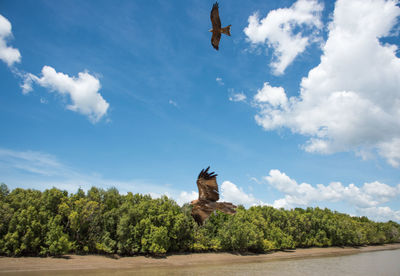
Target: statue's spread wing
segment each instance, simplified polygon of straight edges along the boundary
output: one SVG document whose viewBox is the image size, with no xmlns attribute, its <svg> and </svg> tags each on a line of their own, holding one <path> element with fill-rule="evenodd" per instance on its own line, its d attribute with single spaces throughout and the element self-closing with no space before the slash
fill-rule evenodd
<svg viewBox="0 0 400 276">
<path fill-rule="evenodd" d="M 216 179 L 217 174 L 213 173 L 215 172 L 208 173 L 209 167 L 206 169 L 201 171 L 199 175 L 197 180 L 197 184 L 199 192 L 199 199 L 201 200 L 218 201 L 219 199 L 218 185 Z"/>
</svg>

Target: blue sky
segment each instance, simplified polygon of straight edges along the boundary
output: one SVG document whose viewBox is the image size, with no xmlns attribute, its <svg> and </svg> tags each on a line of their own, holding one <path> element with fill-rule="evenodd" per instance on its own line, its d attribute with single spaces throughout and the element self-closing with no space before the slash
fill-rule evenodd
<svg viewBox="0 0 400 276">
<path fill-rule="evenodd" d="M 354 215 L 365 215 L 376 220 L 400 220 L 400 94 L 399 23 L 400 9 L 398 1 L 319 1 L 315 0 L 275 1 L 220 1 L 220 15 L 223 26 L 231 24 L 231 37 L 222 36 L 219 51 L 212 49 L 209 14 L 214 1 L 16 1 L 0 0 L 0 180 L 12 189 L 18 187 L 41 189 L 55 187 L 74 192 L 80 187 L 86 190 L 93 186 L 105 188 L 116 187 L 123 193 L 130 191 L 156 195 L 166 194 L 182 204 L 195 198 L 197 191 L 195 182 L 198 172 L 209 165 L 217 173 L 222 199 L 247 206 L 265 204 L 286 208 L 314 206 L 326 207 Z"/>
</svg>

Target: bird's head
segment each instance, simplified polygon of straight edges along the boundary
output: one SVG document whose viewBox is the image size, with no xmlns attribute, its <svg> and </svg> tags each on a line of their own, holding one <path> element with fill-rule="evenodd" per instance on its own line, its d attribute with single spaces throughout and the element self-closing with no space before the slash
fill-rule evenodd
<svg viewBox="0 0 400 276">
<path fill-rule="evenodd" d="M 199 200 L 197 199 L 192 201 L 191 202 L 192 206 L 193 205 L 197 204 Z"/>
</svg>

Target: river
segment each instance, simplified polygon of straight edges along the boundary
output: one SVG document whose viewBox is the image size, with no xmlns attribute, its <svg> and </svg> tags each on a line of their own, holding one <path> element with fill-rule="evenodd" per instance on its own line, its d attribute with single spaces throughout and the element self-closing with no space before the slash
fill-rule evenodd
<svg viewBox="0 0 400 276">
<path fill-rule="evenodd" d="M 400 275 L 400 249 L 395 250 L 379 251 L 362 253 L 351 255 L 340 256 L 297 259 L 266 261 L 268 262 L 231 264 L 202 266 L 178 267 L 160 267 L 154 268 L 109 270 L 87 270 L 53 271 L 19 272 L 0 273 L 0 275 L 11 275 L 16 276 L 20 275 L 29 276 L 37 275 L 50 276 L 56 275 L 67 276 L 92 275 L 114 275 L 118 276 L 137 275 L 231 275 L 286 275 L 290 276 L 301 275 L 359 275 L 365 276 L 390 275 Z"/>
</svg>

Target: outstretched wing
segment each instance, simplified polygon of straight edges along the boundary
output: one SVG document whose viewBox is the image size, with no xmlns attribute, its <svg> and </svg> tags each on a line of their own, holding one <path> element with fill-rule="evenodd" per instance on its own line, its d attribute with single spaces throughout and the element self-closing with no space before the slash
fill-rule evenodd
<svg viewBox="0 0 400 276">
<path fill-rule="evenodd" d="M 216 210 L 216 202 L 208 201 L 197 201 L 193 206 L 192 211 L 192 215 L 195 221 L 200 225 L 202 225 L 207 218 Z"/>
<path fill-rule="evenodd" d="M 215 31 L 219 31 L 221 27 L 221 23 L 219 15 L 218 2 L 216 2 L 213 6 L 210 14 L 210 18 L 212 23 L 213 30 Z"/>
<path fill-rule="evenodd" d="M 216 2 L 213 6 L 210 14 L 210 18 L 212 23 L 212 30 L 213 30 L 212 34 L 211 43 L 213 47 L 217 50 L 219 49 L 219 43 L 221 36 L 221 23 L 219 15 L 219 11 L 218 2 Z"/>
<path fill-rule="evenodd" d="M 221 33 L 219 31 L 218 33 L 214 31 L 212 35 L 211 42 L 212 46 L 217 50 L 219 49 L 219 42 L 221 37 Z"/>
<path fill-rule="evenodd" d="M 206 169 L 201 171 L 199 175 L 197 180 L 197 184 L 199 192 L 199 199 L 201 200 L 218 201 L 219 199 L 218 185 L 216 181 L 216 176 L 218 175 L 213 172 L 209 173 L 208 172 L 208 171 L 210 167 Z"/>
</svg>

